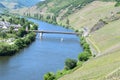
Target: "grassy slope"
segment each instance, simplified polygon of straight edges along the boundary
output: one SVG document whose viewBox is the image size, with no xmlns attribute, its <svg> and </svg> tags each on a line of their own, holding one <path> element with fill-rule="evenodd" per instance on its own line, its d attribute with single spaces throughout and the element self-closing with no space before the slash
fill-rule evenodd
<svg viewBox="0 0 120 80">
<path fill-rule="evenodd" d="M 77 29 L 80 29 L 80 27 L 88 26 L 86 27 L 90 28 L 98 22 L 98 20 L 106 17 L 110 17 L 111 15 L 112 10 L 113 12 L 117 12 L 119 8 L 115 8 L 114 6 L 115 2 L 105 2 L 95 1 L 90 4 L 86 6 L 82 9 L 67 17 L 70 19 L 70 23 L 72 26 L 73 27 Z M 62 20 L 64 21 L 60 21 L 64 23 L 66 19 Z"/>
<path fill-rule="evenodd" d="M 95 32 L 91 34 L 90 39 L 94 40 L 95 44 L 98 46 L 101 51 L 101 52 L 105 52 L 108 48 L 109 50 L 110 51 L 116 49 L 116 47 L 119 47 L 120 49 L 120 25 L 119 27 L 120 23 L 120 20 L 116 21 L 110 23 L 98 31 Z"/>
<path fill-rule="evenodd" d="M 120 67 L 120 56 L 119 58 L 120 54 L 120 51 L 115 51 L 115 52 L 104 56 L 100 57 L 90 60 L 84 64 L 83 65 L 83 66 L 74 72 L 70 74 L 66 75 L 63 77 L 58 80 L 103 80 L 104 78 L 105 77 L 110 73 L 116 69 Z"/>
<path fill-rule="evenodd" d="M 120 26 L 120 21 L 118 20 L 119 21 L 115 21 L 111 23 L 110 23 L 103 28 L 99 30 L 94 33 L 90 34 L 92 36 L 88 37 L 98 49 L 99 51 L 100 49 L 100 53 L 104 54 L 105 53 L 109 53 L 111 54 L 106 54 L 102 56 L 92 59 L 91 59 L 87 62 L 80 68 L 74 72 L 70 74 L 63 76 L 65 77 L 60 78 L 60 80 L 101 80 L 106 76 L 115 70 L 120 67 L 120 41 L 120 29 L 119 24 Z M 88 26 L 86 27 L 90 28 L 95 24 L 96 24 L 99 19 L 104 19 L 106 17 L 112 17 L 111 12 L 114 12 L 114 14 L 119 11 L 120 11 L 120 7 L 114 7 L 115 3 L 116 2 L 105 2 L 95 1 L 86 6 L 80 10 L 78 10 L 74 13 L 68 16 L 70 23 L 74 28 L 79 29 L 84 26 Z M 42 13 L 49 13 L 45 6 L 43 9 L 42 7 Z M 59 20 L 59 23 L 65 24 L 67 18 L 62 19 L 64 20 Z M 66 9 L 59 14 L 60 16 L 63 15 L 66 10 Z M 54 4 L 51 2 L 50 1 L 49 6 L 51 6 Z M 31 9 L 31 12 L 34 12 L 33 9 Z"/>
<path fill-rule="evenodd" d="M 104 55 L 90 60 L 84 64 L 83 65 L 83 66 L 74 72 L 70 74 L 66 75 L 58 80 L 104 80 L 105 78 L 106 77 L 115 70 L 119 68 L 120 66 L 120 25 L 119 27 L 120 23 L 120 20 L 118 20 L 113 22 L 112 22 L 108 24 L 103 28 L 99 30 L 94 33 L 91 34 L 90 39 L 94 40 L 96 45 L 99 47 L 102 52 L 102 53 L 106 53 L 108 54 L 104 54 Z M 116 79 L 114 80 L 118 80 L 120 79 Z M 120 75 L 119 72 L 118 75 Z"/>
<path fill-rule="evenodd" d="M 60 80 L 103 80 L 110 74 L 115 70 L 119 68 L 120 66 L 120 25 L 120 20 L 115 21 L 111 22 L 104 27 L 97 31 L 91 34 L 90 35 L 88 38 L 93 41 L 93 42 L 97 48 L 99 48 L 101 54 L 105 54 L 104 55 L 93 59 L 91 59 L 87 62 L 80 68 L 74 72 L 70 74 L 66 75 L 59 79 Z M 111 11 L 115 12 L 118 11 L 118 8 L 115 8 L 114 5 L 116 3 L 109 2 L 111 3 L 104 4 L 107 2 L 100 2 L 99 6 L 98 4 L 97 6 L 98 2 L 94 2 L 95 4 L 91 3 L 94 5 L 96 4 L 97 5 L 96 8 L 91 9 L 93 10 L 89 10 L 88 9 L 89 7 L 90 9 L 90 5 L 88 5 L 88 8 L 87 7 L 80 11 L 83 11 L 83 13 L 81 12 L 75 13 L 76 19 L 78 21 L 74 21 L 75 19 L 74 14 L 69 16 L 73 19 L 73 24 L 75 25 L 80 25 L 85 24 L 86 25 L 90 25 L 92 22 L 89 20 L 87 20 L 83 21 L 82 24 L 80 24 L 79 23 L 79 17 L 76 16 L 79 14 L 85 16 L 86 19 L 89 18 L 95 19 L 93 21 L 93 22 L 97 22 L 95 21 L 100 19 L 98 18 L 105 18 L 105 16 L 106 16 L 110 17 L 110 13 Z M 116 76 L 113 74 L 112 78 L 114 78 L 116 80 L 120 80 L 115 78 Z M 120 76 L 119 70 L 117 73 L 117 76 L 118 74 L 117 78 Z M 101 17 L 97 17 L 97 16 L 101 15 Z M 78 22 L 78 24 L 76 23 L 74 23 L 74 22 Z M 84 10 L 87 9 L 87 12 Z M 89 24 L 87 24 L 88 21 Z M 91 22 L 90 24 L 89 21 Z M 78 26 L 77 29 L 79 28 Z M 99 19 L 96 19 L 97 18 Z"/>
</svg>

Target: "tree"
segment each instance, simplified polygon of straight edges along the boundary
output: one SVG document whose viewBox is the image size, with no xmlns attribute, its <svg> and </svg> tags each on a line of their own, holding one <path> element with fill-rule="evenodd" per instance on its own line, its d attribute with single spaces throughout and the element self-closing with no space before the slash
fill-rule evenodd
<svg viewBox="0 0 120 80">
<path fill-rule="evenodd" d="M 15 29 L 13 28 L 15 27 L 11 26 L 9 32 L 11 33 L 15 32 L 13 30 Z"/>
<path fill-rule="evenodd" d="M 5 21 L 4 17 L 3 19 L 2 17 L 2 21 Z"/>
<path fill-rule="evenodd" d="M 115 4 L 115 8 L 116 7 L 120 6 L 120 0 L 114 0 L 118 3 Z"/>
<path fill-rule="evenodd" d="M 115 0 L 116 2 L 120 2 L 120 0 Z"/>
<path fill-rule="evenodd" d="M 83 46 L 84 49 L 90 49 L 89 46 L 89 44 L 88 43 L 84 43 Z"/>
<path fill-rule="evenodd" d="M 84 51 L 85 52 L 80 53 L 78 56 L 79 61 L 87 61 L 89 59 L 90 55 L 89 53 Z"/>
<path fill-rule="evenodd" d="M 24 40 L 22 39 L 18 39 L 15 41 L 15 45 L 18 46 L 18 49 L 21 49 L 25 47 Z"/>
<path fill-rule="evenodd" d="M 66 24 L 69 25 L 69 19 L 67 19 Z"/>
<path fill-rule="evenodd" d="M 24 19 L 26 18 L 21 18 L 20 20 L 20 24 L 23 26 L 24 25 L 26 20 Z"/>
<path fill-rule="evenodd" d="M 5 38 L 7 37 L 7 34 L 4 32 L 0 32 L 0 37 Z"/>
<path fill-rule="evenodd" d="M 18 30 L 17 36 L 19 37 L 23 37 L 26 33 L 25 29 L 21 28 Z"/>
<path fill-rule="evenodd" d="M 69 70 L 72 69 L 77 66 L 77 60 L 68 58 L 67 60 L 66 58 L 65 65 L 65 69 Z"/>
<path fill-rule="evenodd" d="M 12 24 L 13 23 L 13 19 L 11 18 L 10 17 L 9 22 Z"/>
<path fill-rule="evenodd" d="M 52 17 L 49 15 L 47 15 L 46 19 L 50 19 Z"/>
<path fill-rule="evenodd" d="M 48 72 L 48 73 L 44 75 L 44 80 L 55 80 L 55 76 L 54 73 Z"/>
<path fill-rule="evenodd" d="M 28 35 L 28 39 L 32 40 L 31 41 L 31 42 L 35 40 L 35 35 L 36 37 L 35 33 L 31 32 L 33 33 L 31 33 Z"/>
</svg>

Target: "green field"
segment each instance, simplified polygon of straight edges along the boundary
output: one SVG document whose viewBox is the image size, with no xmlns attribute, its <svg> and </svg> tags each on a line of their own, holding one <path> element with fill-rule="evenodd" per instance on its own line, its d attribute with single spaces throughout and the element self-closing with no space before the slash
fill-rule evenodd
<svg viewBox="0 0 120 80">
<path fill-rule="evenodd" d="M 80 10 L 68 16 L 68 17 L 70 21 L 70 25 L 75 28 L 78 29 L 80 29 L 82 27 L 88 27 L 89 29 L 95 25 L 99 20 L 100 19 L 104 19 L 106 17 L 111 17 L 111 15 L 112 17 L 111 12 L 114 12 L 114 14 L 120 10 L 120 7 L 114 7 L 115 3 L 116 2 L 107 2 L 95 1 L 90 4 L 86 6 Z M 60 21 L 64 23 L 66 19 L 62 20 L 64 21 Z"/>
<path fill-rule="evenodd" d="M 84 63 L 82 67 L 81 67 L 77 70 L 70 74 L 66 75 L 58 80 L 104 80 L 105 77 L 109 74 L 115 70 L 120 67 L 120 51 L 115 51 L 115 52 L 110 54 L 104 55 L 104 56 L 89 60 L 88 62 Z"/>
<path fill-rule="evenodd" d="M 120 47 L 120 25 L 119 27 L 120 23 L 120 20 L 116 20 L 118 21 L 114 21 L 105 26 L 101 29 L 91 34 L 89 38 L 93 40 L 94 40 L 95 43 L 99 48 L 102 53 L 107 51 L 108 52 L 112 51 L 116 49 L 119 49 Z"/>
</svg>

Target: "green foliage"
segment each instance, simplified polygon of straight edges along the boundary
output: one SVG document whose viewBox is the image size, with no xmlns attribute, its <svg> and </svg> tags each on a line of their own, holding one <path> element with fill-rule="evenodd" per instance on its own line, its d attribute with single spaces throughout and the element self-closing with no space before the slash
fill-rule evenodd
<svg viewBox="0 0 120 80">
<path fill-rule="evenodd" d="M 120 2 L 120 0 L 115 0 L 116 2 Z"/>
<path fill-rule="evenodd" d="M 115 7 L 119 7 L 120 6 L 120 2 L 117 2 L 115 5 Z"/>
<path fill-rule="evenodd" d="M 55 80 L 55 76 L 54 73 L 49 72 L 44 75 L 44 80 Z"/>
<path fill-rule="evenodd" d="M 23 39 L 17 39 L 15 43 L 16 47 L 17 45 L 19 49 L 22 49 L 24 46 L 25 48 L 24 41 Z"/>
<path fill-rule="evenodd" d="M 14 54 L 22 49 L 34 41 L 35 39 L 36 34 L 31 32 L 27 33 L 25 30 L 27 25 L 28 26 L 29 26 L 30 29 L 37 30 L 38 26 L 32 22 L 30 22 L 24 18 L 12 17 L 9 19 L 9 22 L 12 24 L 19 24 L 24 26 L 22 28 L 18 28 L 20 29 L 16 32 L 15 30 L 14 32 L 14 27 L 11 26 L 9 31 L 8 31 L 1 29 L 0 30 L 0 38 L 6 38 L 4 39 L 8 38 L 7 39 L 11 38 L 16 39 L 14 42 L 11 42 L 14 44 L 0 43 L 0 56 L 9 56 L 14 55 Z M 32 27 L 30 27 L 31 24 Z"/>
<path fill-rule="evenodd" d="M 14 27 L 11 26 L 9 32 L 10 33 L 14 33 Z"/>
<path fill-rule="evenodd" d="M 116 2 L 115 7 L 119 7 L 120 5 L 120 0 L 115 0 L 117 3 Z"/>
<path fill-rule="evenodd" d="M 69 59 L 66 59 L 65 64 L 65 69 L 68 70 L 72 69 L 77 66 L 77 60 L 71 59 L 67 58 Z"/>
<path fill-rule="evenodd" d="M 1 44 L 0 47 L 0 56 L 10 56 L 14 54 L 28 45 L 35 40 L 35 34 L 33 33 L 28 34 L 25 38 L 20 38 L 16 40 L 14 44 L 10 45 L 6 44 L 2 44 L 0 43 Z"/>
<path fill-rule="evenodd" d="M 15 45 L 9 45 L 1 44 L 0 49 L 0 56 L 7 56 L 5 55 L 10 56 L 11 56 L 18 51 L 18 47 Z"/>
<path fill-rule="evenodd" d="M 89 45 L 86 41 L 84 37 L 81 37 L 80 40 L 82 47 L 83 45 L 84 52 L 80 53 L 78 56 L 78 60 L 81 61 L 87 61 L 91 55 L 91 53 Z"/>
<path fill-rule="evenodd" d="M 2 21 L 5 21 L 4 17 L 3 19 L 2 17 Z"/>
<path fill-rule="evenodd" d="M 18 38 L 19 37 L 23 37 L 26 33 L 25 29 L 24 28 L 20 28 L 17 33 Z"/>
<path fill-rule="evenodd" d="M 58 14 L 59 14 L 61 10 L 68 8 L 69 8 L 67 12 L 65 13 L 64 17 L 65 17 L 69 14 L 70 14 L 74 12 L 74 9 L 79 9 L 86 5 L 87 4 L 95 0 L 46 0 L 37 4 L 38 8 L 40 8 L 47 7 L 49 12 L 54 13 L 54 15 L 58 16 Z M 53 6 L 52 4 L 53 7 L 49 7 L 48 4 L 48 3 L 52 2 L 53 2 Z M 54 8 L 54 6 L 55 6 L 55 7 Z"/>
<path fill-rule="evenodd" d="M 83 38 L 85 37 L 81 37 L 80 40 L 81 45 L 85 45 L 83 44 L 86 43 L 85 39 Z"/>
<path fill-rule="evenodd" d="M 90 55 L 90 54 L 86 52 L 83 52 L 79 54 L 78 57 L 79 61 L 87 61 L 89 59 Z"/>
<path fill-rule="evenodd" d="M 66 24 L 69 25 L 69 19 L 67 19 Z"/>
<path fill-rule="evenodd" d="M 2 38 L 6 38 L 7 36 L 6 32 L 0 32 L 0 37 Z"/>
<path fill-rule="evenodd" d="M 33 41 L 35 40 L 35 34 L 33 33 L 29 33 L 25 38 L 21 39 L 21 38 L 16 40 L 15 45 L 17 45 L 19 49 L 22 49 L 28 45 Z"/>
</svg>

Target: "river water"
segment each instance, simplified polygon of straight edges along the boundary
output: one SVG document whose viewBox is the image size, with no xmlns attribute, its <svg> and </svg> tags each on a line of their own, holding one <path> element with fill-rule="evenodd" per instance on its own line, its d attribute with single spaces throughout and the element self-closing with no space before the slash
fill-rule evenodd
<svg viewBox="0 0 120 80">
<path fill-rule="evenodd" d="M 80 44 L 79 43 L 79 39 L 78 37 L 74 35 L 58 34 L 43 34 L 43 38 L 41 41 L 38 34 L 36 37 L 36 40 L 28 47 L 22 50 L 17 54 L 13 56 L 9 57 L 0 57 L 0 80 L 43 80 L 43 75 L 48 72 L 55 72 L 64 68 L 64 62 L 66 58 L 72 58 L 77 59 L 78 54 L 82 51 L 82 48 Z M 48 23 L 33 19 L 29 19 L 29 20 L 34 22 L 38 24 L 39 25 L 39 29 L 43 30 L 47 30 L 58 31 L 72 32 L 72 30 L 69 30 L 62 27 L 53 25 Z M 61 38 L 63 38 L 63 41 L 61 41 Z"/>
</svg>

